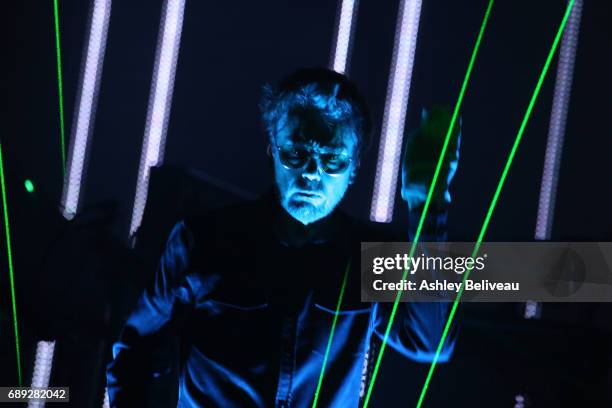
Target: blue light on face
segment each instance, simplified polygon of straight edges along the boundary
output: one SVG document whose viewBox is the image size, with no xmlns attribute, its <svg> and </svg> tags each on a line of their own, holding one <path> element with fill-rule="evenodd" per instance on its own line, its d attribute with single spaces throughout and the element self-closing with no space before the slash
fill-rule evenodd
<svg viewBox="0 0 612 408">
<path fill-rule="evenodd" d="M 303 224 L 307 225 L 330 215 L 335 208 L 343 198 L 352 180 L 355 169 L 354 156 L 356 149 L 356 137 L 352 131 L 344 127 L 329 128 L 323 120 L 313 120 L 311 115 L 292 114 L 280 123 L 275 138 L 276 146 L 298 146 L 305 147 L 312 153 L 301 166 L 294 168 L 282 162 L 278 148 L 273 150 L 273 156 L 275 180 L 279 195 L 281 206 L 294 218 Z M 350 156 L 351 161 L 345 171 L 336 174 L 331 172 L 322 157 L 325 152 L 336 152 Z"/>
</svg>

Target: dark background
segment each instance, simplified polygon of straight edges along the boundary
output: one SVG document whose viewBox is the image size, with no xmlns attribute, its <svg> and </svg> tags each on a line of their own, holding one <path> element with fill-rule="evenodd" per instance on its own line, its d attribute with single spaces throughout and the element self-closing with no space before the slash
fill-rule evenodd
<svg viewBox="0 0 612 408">
<path fill-rule="evenodd" d="M 117 209 L 94 230 L 82 232 L 88 239 L 75 239 L 66 231 L 57 211 L 63 184 L 52 2 L 20 2 L 7 8 L 1 69 L 2 120 L 0 124 L 17 283 L 25 295 L 18 299 L 26 384 L 30 377 L 34 341 L 49 335 L 35 323 L 48 320 L 28 292 L 29 285 L 41 284 L 40 276 L 30 270 L 47 273 L 45 282 L 56 282 L 66 293 L 78 292 L 90 299 L 111 275 L 116 285 L 137 285 L 123 259 L 131 257 L 125 248 L 138 171 L 162 2 L 160 0 L 113 1 L 91 151 L 82 195 L 82 208 L 97 208 L 101 202 L 115 202 Z M 337 6 L 335 1 L 204 2 L 187 0 L 164 162 L 192 168 L 222 183 L 255 194 L 266 191 L 272 183 L 257 107 L 263 83 L 275 82 L 299 66 L 328 66 Z M 427 399 L 429 406 L 514 406 L 515 394 L 528 395 L 534 406 L 608 406 L 612 375 L 610 373 L 610 310 L 599 305 L 545 305 L 541 321 L 522 321 L 519 305 L 466 305 L 463 328 L 454 362 L 438 368 Z M 460 166 L 452 189 L 453 203 L 449 216 L 450 240 L 475 240 L 490 200 L 565 9 L 565 1 L 496 1 L 462 106 L 463 133 Z M 606 1 L 585 1 L 565 139 L 552 240 L 610 240 L 612 233 L 610 153 L 612 152 L 612 135 L 607 120 L 612 112 L 611 13 Z M 406 132 L 416 126 L 422 105 L 455 103 L 487 1 L 424 0 L 406 124 Z M 360 0 L 349 75 L 362 90 L 373 112 L 374 146 L 364 160 L 357 182 L 342 204 L 353 216 L 368 218 L 399 1 Z M 485 239 L 490 241 L 528 241 L 533 239 L 537 204 L 557 60 L 554 59 L 525 133 Z M 90 10 L 88 1 L 60 1 L 66 139 L 69 143 Z M 375 406 L 413 405 L 428 368 L 405 361 L 391 351 L 386 354 L 375 395 Z M 16 383 L 5 240 L 1 241 L 2 378 L 6 385 Z M 89 247 L 95 246 L 101 260 L 90 263 L 98 272 L 90 272 L 97 279 L 66 277 L 61 266 L 66 258 L 84 259 Z M 72 336 L 74 341 L 86 349 L 86 341 L 76 341 L 82 335 L 92 339 L 108 334 L 92 318 L 85 333 Z M 405 207 L 398 194 L 394 222 L 398 228 L 406 227 Z M 34 195 L 25 194 L 22 182 L 29 177 L 37 187 Z M 57 377 L 79 384 L 63 371 L 56 357 Z M 102 306 L 91 306 L 104 322 Z M 66 351 L 66 365 L 75 358 Z M 68 331 L 79 324 L 58 326 Z M 67 321 L 81 322 L 73 315 Z"/>
</svg>

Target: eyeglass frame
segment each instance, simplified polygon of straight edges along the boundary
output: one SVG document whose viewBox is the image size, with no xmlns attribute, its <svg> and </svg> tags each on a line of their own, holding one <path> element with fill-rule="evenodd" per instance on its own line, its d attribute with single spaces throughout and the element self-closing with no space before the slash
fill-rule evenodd
<svg viewBox="0 0 612 408">
<path fill-rule="evenodd" d="M 275 142 L 268 146 L 274 146 L 279 154 L 279 160 L 282 166 L 289 170 L 298 170 L 304 168 L 308 163 L 308 159 L 302 166 L 296 167 L 292 167 L 284 163 L 280 158 L 281 147 Z M 346 168 L 342 171 L 338 173 L 328 173 L 326 170 L 326 165 L 322 169 L 323 172 L 328 175 L 334 177 L 340 176 L 346 173 L 354 159 L 346 152 L 348 162 Z M 311 157 L 317 157 L 312 154 L 315 153 L 320 158 L 321 153 L 318 148 L 309 146 L 297 145 L 307 149 Z M 321 159 L 321 164 L 325 164 L 322 160 Z M 290 144 L 286 144 L 289 146 L 295 146 Z"/>
</svg>

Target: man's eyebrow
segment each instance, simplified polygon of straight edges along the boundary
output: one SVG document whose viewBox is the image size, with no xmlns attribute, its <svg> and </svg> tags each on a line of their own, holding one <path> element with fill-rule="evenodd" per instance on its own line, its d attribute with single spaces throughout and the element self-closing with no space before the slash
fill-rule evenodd
<svg viewBox="0 0 612 408">
<path fill-rule="evenodd" d="M 343 150 L 348 150 L 348 147 L 344 144 L 340 144 L 342 145 L 325 145 L 321 146 L 321 149 L 332 150 L 336 151 Z"/>
<path fill-rule="evenodd" d="M 348 153 L 349 148 L 344 143 L 339 145 L 320 145 L 316 148 L 324 152 L 341 153 Z M 302 142 L 291 142 L 286 143 L 287 146 L 296 147 L 312 147 L 312 144 L 307 142 L 306 143 Z"/>
</svg>

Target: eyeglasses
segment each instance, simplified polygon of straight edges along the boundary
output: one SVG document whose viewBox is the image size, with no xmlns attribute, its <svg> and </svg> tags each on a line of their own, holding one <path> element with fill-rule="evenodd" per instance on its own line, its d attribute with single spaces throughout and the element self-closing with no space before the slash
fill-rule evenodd
<svg viewBox="0 0 612 408">
<path fill-rule="evenodd" d="M 288 169 L 299 169 L 304 167 L 309 161 L 311 157 L 318 156 L 320 159 L 322 170 L 329 175 L 339 175 L 343 173 L 349 168 L 352 159 L 346 151 L 330 150 L 323 150 L 309 146 L 287 144 L 282 146 L 275 145 L 278 153 L 281 164 Z"/>
</svg>

